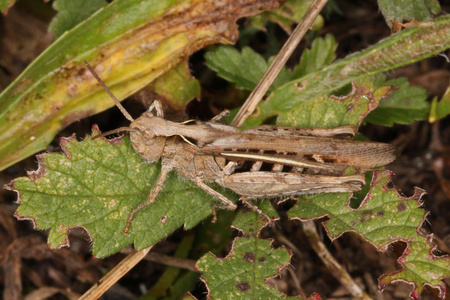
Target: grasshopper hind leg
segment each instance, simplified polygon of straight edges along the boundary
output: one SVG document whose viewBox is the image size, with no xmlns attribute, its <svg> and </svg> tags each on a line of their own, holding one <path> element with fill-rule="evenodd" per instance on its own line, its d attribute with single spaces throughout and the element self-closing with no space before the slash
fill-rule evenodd
<svg viewBox="0 0 450 300">
<path fill-rule="evenodd" d="M 237 205 L 227 198 L 207 185 L 200 179 L 195 179 L 197 180 L 193 180 L 199 187 L 212 196 L 224 204 L 225 208 L 229 209 L 230 210 L 235 210 L 237 207 Z M 272 223 L 272 219 L 266 214 L 256 206 L 256 205 L 249 201 L 251 199 L 249 199 L 245 197 L 241 197 L 240 199 L 244 204 L 245 205 L 253 211 L 264 217 L 268 220 L 269 223 Z M 216 219 L 215 210 L 213 211 L 214 219 Z"/>
<path fill-rule="evenodd" d="M 221 202 L 225 205 L 227 209 L 231 210 L 235 210 L 238 206 L 229 199 L 223 195 L 213 189 L 207 185 L 199 178 L 193 180 L 199 187 L 212 196 Z"/>
</svg>

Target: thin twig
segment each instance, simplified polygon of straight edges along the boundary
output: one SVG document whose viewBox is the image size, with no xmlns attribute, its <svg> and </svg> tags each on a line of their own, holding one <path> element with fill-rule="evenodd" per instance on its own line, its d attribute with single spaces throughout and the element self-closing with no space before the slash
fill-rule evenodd
<svg viewBox="0 0 450 300">
<path fill-rule="evenodd" d="M 313 221 L 307 221 L 302 223 L 303 225 L 303 229 L 312 247 L 326 266 L 331 272 L 336 279 L 343 284 L 352 295 L 354 299 L 358 299 L 365 300 L 371 299 L 371 297 L 362 290 L 354 281 L 348 273 L 336 260 L 321 241 Z"/>
<path fill-rule="evenodd" d="M 119 280 L 130 270 L 146 256 L 152 247 L 151 247 L 135 252 L 131 253 L 101 279 L 84 294 L 79 300 L 86 300 L 97 299 Z"/>
<path fill-rule="evenodd" d="M 202 273 L 195 269 L 195 267 L 196 261 L 194 260 L 187 259 L 176 257 L 175 257 L 153 252 L 148 254 L 145 260 L 162 264 L 169 266 L 176 267 L 184 269 L 195 272 Z"/>
<path fill-rule="evenodd" d="M 287 269 L 290 274 L 294 284 L 295 289 L 296 288 L 298 296 L 305 298 L 306 298 L 306 294 L 302 288 L 300 282 L 300 281 L 294 268 L 291 265 L 287 267 Z"/>
<path fill-rule="evenodd" d="M 231 125 L 237 127 L 241 126 L 254 110 L 273 82 L 303 37 L 312 25 L 315 19 L 322 9 L 328 0 L 315 0 L 282 48 L 258 84 L 252 92 L 231 123 Z"/>
<path fill-rule="evenodd" d="M 203 273 L 195 269 L 196 260 L 194 260 L 183 258 L 171 256 L 154 252 L 150 252 L 145 258 L 145 260 L 157 263 L 164 265 L 169 266 L 180 268 L 199 273 Z M 126 248 L 119 251 L 123 254 L 128 254 L 135 250 L 131 248 Z"/>
</svg>

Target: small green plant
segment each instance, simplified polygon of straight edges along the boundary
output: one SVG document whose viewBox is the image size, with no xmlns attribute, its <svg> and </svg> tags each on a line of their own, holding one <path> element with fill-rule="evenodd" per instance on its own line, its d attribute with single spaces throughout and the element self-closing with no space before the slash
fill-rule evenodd
<svg viewBox="0 0 450 300">
<path fill-rule="evenodd" d="M 205 251 L 196 256 L 196 270 L 202 272 L 201 278 L 212 298 L 263 299 L 284 298 L 283 294 L 265 282 L 291 263 L 292 251 L 283 247 L 272 247 L 272 241 L 261 237 L 261 231 L 268 226 L 261 215 L 243 210 L 235 212 L 218 212 L 218 224 L 208 224 L 218 202 L 193 184 L 174 173 L 170 174 L 155 202 L 135 216 L 130 235 L 122 232 L 132 209 L 147 198 L 160 171 L 160 163 L 147 164 L 134 150 L 127 135 L 108 140 L 89 136 L 79 142 L 74 135 L 61 141 L 62 153 L 45 153 L 37 155 L 39 168 L 28 176 L 16 179 L 5 187 L 18 192 L 20 204 L 16 213 L 19 218 L 31 220 L 37 230 L 49 229 L 48 244 L 52 249 L 68 245 L 68 232 L 75 227 L 85 228 L 92 240 L 92 253 L 102 259 L 132 244 L 139 250 L 145 249 L 164 239 L 181 227 L 198 235 L 206 228 L 219 240 L 215 245 L 211 238 L 204 249 L 218 252 L 231 238 L 231 227 L 240 232 L 226 257 L 221 259 Z M 59 38 L 9 87 L 0 95 L 2 138 L 5 142 L 0 148 L 0 165 L 4 168 L 45 147 L 61 127 L 75 116 L 93 114 L 113 105 L 113 101 L 98 87 L 81 64 L 82 57 L 99 67 L 99 74 L 117 97 L 123 99 L 148 84 L 172 107 L 183 108 L 188 101 L 200 95 L 200 82 L 189 74 L 186 56 L 212 42 L 234 43 L 233 32 L 223 33 L 206 21 L 206 17 L 190 28 L 181 29 L 171 23 L 184 24 L 201 6 L 212 15 L 216 25 L 224 21 L 213 4 L 201 1 L 196 4 L 166 1 L 115 1 L 92 15 L 73 17 L 74 8 L 61 0 L 54 3 L 60 11 L 50 27 Z M 442 118 L 449 114 L 447 96 L 429 106 L 426 89 L 410 86 L 406 78 L 386 79 L 383 72 L 421 60 L 450 48 L 450 17 L 429 18 L 440 10 L 437 2 L 410 0 L 424 6 L 419 15 L 394 8 L 380 1 L 380 7 L 388 20 L 422 20 L 417 25 L 398 32 L 366 49 L 336 61 L 337 43 L 332 35 L 315 38 L 293 69 L 284 68 L 253 115 L 246 122 L 242 128 L 254 127 L 269 120 L 281 126 L 331 128 L 348 124 L 356 129 L 364 122 L 388 126 L 421 120 Z M 323 225 L 330 239 L 334 240 L 347 232 L 355 233 L 382 253 L 394 242 L 406 242 L 406 248 L 398 260 L 400 270 L 380 277 L 378 286 L 381 290 L 394 281 L 405 281 L 413 286 L 411 297 L 418 299 L 426 285 L 436 288 L 442 298 L 447 291 L 442 280 L 450 275 L 449 256 L 438 256 L 433 236 L 421 230 L 428 213 L 422 208 L 424 191 L 418 188 L 410 198 L 389 187 L 391 172 L 381 169 L 367 174 L 367 185 L 359 194 L 339 193 L 298 196 L 287 214 L 287 219 L 306 221 L 327 218 Z M 255 87 L 273 59 L 264 57 L 248 47 L 216 46 L 205 51 L 206 65 L 236 89 L 244 95 Z M 249 18 L 254 29 L 269 19 L 289 28 L 294 21 L 287 16 L 303 16 L 305 9 L 304 2 L 290 0 L 282 8 Z M 197 274 L 190 279 L 191 286 L 178 287 L 186 277 L 176 273 L 180 280 L 163 281 L 167 293 L 175 293 L 175 286 L 184 291 L 179 298 L 194 287 Z M 279 214 L 268 199 L 255 202 L 264 213 L 274 218 Z M 258 1 L 248 1 L 255 9 L 243 12 L 239 17 L 256 14 L 259 10 Z M 236 202 L 239 197 L 226 189 L 213 187 Z M 25 123 L 14 117 L 23 114 L 34 115 L 31 122 Z M 178 251 L 191 247 L 193 243 L 183 240 Z M 104 5 L 103 1 L 92 2 L 92 12 Z M 244 10 L 235 2 L 229 11 Z M 99 135 L 100 130 L 94 125 L 91 136 Z M 163 28 L 168 35 L 159 35 L 155 28 Z M 73 48 L 67 50 L 67 44 L 79 39 Z M 171 14 L 176 10 L 183 10 L 174 20 Z M 44 117 L 35 115 L 36 110 L 45 110 Z M 235 19 L 226 24 L 234 31 Z M 59 103 L 60 109 L 45 109 Z M 114 20 L 114 26 L 105 25 L 108 20 Z M 159 294 L 156 287 L 149 296 Z M 314 293 L 310 299 L 319 299 Z"/>
</svg>

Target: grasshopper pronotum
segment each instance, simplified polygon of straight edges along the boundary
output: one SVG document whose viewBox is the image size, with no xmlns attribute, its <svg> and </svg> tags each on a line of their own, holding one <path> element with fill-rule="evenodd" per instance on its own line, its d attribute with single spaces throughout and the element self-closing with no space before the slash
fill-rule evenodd
<svg viewBox="0 0 450 300">
<path fill-rule="evenodd" d="M 397 155 L 397 149 L 389 144 L 370 142 L 353 141 L 354 129 L 350 126 L 343 126 L 331 129 L 294 128 L 264 125 L 240 132 L 236 127 L 219 123 L 226 117 L 226 113 L 222 113 L 208 122 L 193 122 L 177 123 L 165 120 L 160 103 L 155 101 L 142 116 L 134 120 L 86 62 L 90 71 L 113 99 L 126 118 L 131 122 L 130 127 L 120 128 L 102 134 L 103 136 L 118 132 L 129 131 L 131 142 L 136 152 L 149 162 L 162 161 L 162 168 L 158 179 L 146 202 L 139 204 L 130 214 L 123 232 L 128 233 L 134 215 L 140 210 L 154 201 L 162 187 L 168 173 L 174 169 L 181 175 L 193 181 L 199 187 L 222 203 L 229 209 L 234 210 L 237 206 L 226 197 L 204 183 L 215 182 L 246 198 L 257 198 L 333 192 L 357 192 L 365 182 L 364 171 L 393 162 Z M 348 168 L 354 168 L 355 175 L 343 175 Z M 250 204 L 251 208 L 258 209 Z"/>
</svg>

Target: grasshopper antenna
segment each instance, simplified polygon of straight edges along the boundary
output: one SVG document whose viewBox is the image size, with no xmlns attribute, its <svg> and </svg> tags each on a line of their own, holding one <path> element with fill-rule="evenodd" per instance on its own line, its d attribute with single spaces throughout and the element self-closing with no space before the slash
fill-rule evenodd
<svg viewBox="0 0 450 300">
<path fill-rule="evenodd" d="M 92 74 L 94 77 L 108 94 L 114 101 L 116 105 L 122 113 L 130 122 L 134 122 L 134 120 L 132 117 L 121 104 L 115 96 L 109 89 L 96 73 L 93 69 L 85 59 L 83 59 L 84 62 L 86 66 Z"/>
</svg>

